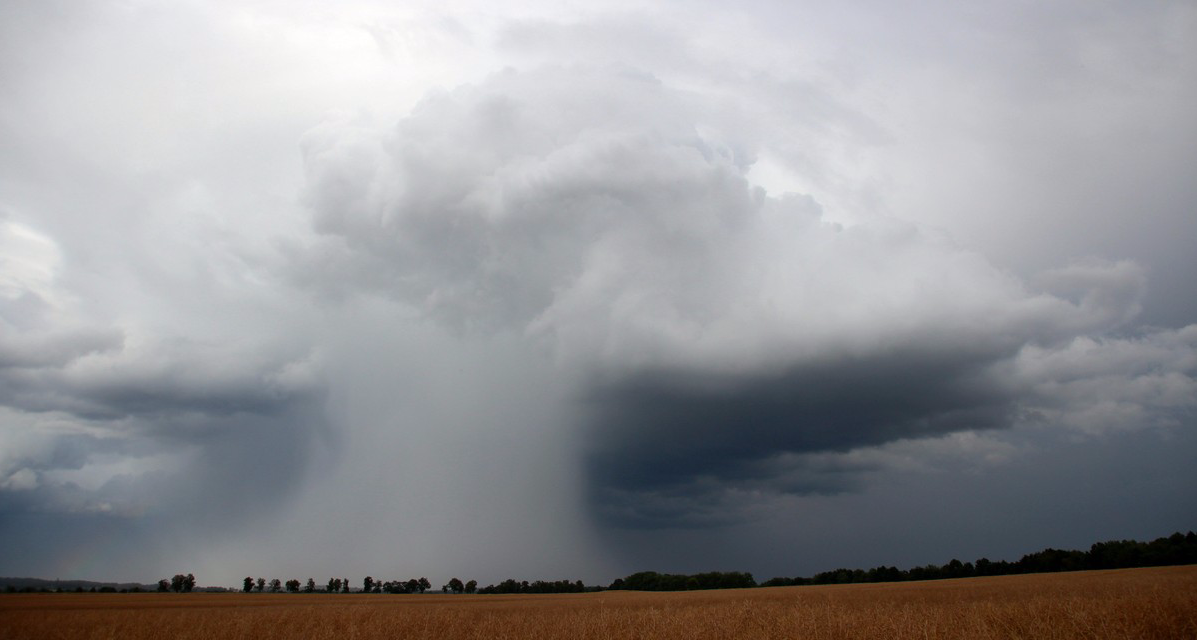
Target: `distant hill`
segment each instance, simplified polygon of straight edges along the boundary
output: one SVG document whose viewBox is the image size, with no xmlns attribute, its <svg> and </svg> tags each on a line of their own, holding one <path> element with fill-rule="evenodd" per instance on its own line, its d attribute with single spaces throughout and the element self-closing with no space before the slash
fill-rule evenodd
<svg viewBox="0 0 1197 640">
<path fill-rule="evenodd" d="M 0 592 L 25 591 L 74 591 L 81 590 L 86 592 L 95 591 L 132 591 L 157 592 L 157 584 L 102 582 L 79 580 L 50 580 L 38 578 L 18 577 L 0 577 Z M 224 587 L 208 586 L 206 587 L 194 587 L 193 592 L 225 592 L 230 590 Z"/>
<path fill-rule="evenodd" d="M 85 591 L 89 591 L 94 587 L 98 592 L 101 588 L 108 587 L 117 591 L 138 589 L 144 591 L 157 591 L 157 584 L 102 582 L 79 580 L 50 580 L 37 578 L 19 577 L 0 577 L 0 590 L 9 590 L 10 587 L 17 590 L 30 589 L 40 591 L 44 589 L 52 591 L 74 591 L 80 588 Z"/>
</svg>

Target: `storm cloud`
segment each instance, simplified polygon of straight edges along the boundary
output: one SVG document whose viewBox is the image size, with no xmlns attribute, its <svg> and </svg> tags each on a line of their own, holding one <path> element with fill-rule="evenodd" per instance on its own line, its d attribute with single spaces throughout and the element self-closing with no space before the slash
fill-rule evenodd
<svg viewBox="0 0 1197 640">
<path fill-rule="evenodd" d="M 0 219 L 0 252 L 4 278 L 0 285 L 0 411 L 4 425 L 0 455 L 0 534 L 8 544 L 53 527 L 60 544 L 30 552 L 26 559 L 53 568 L 63 546 L 88 545 L 95 528 L 112 529 L 128 549 L 142 549 L 153 559 L 161 537 L 217 530 L 226 522 L 251 518 L 292 491 L 291 474 L 304 472 L 313 442 L 324 428 L 310 355 L 263 338 L 216 343 L 199 336 L 162 335 L 102 321 L 77 292 L 64 284 L 61 250 L 52 239 L 9 219 Z M 220 503 L 216 518 L 209 508 L 214 498 Z M 117 522 L 133 524 L 121 534 Z"/>
<path fill-rule="evenodd" d="M 393 128 L 370 131 L 346 122 L 312 132 L 305 147 L 315 228 L 327 237 L 316 254 L 348 273 L 387 274 L 373 281 L 332 276 L 394 298 L 459 331 L 515 330 L 547 350 L 563 369 L 578 372 L 589 498 L 599 519 L 632 526 L 694 525 L 710 517 L 703 505 L 731 489 L 780 494 L 845 490 L 856 481 L 850 473 L 787 468 L 777 460 L 786 455 L 845 451 L 966 431 L 1007 429 L 1034 421 L 1093 428 L 1116 415 L 1137 414 L 1131 425 L 1160 424 L 1193 409 L 1192 328 L 1128 340 L 1099 338 L 1127 328 L 1139 312 L 1146 276 L 1133 262 L 1081 262 L 1042 272 L 1027 282 L 918 226 L 879 219 L 845 225 L 829 221 L 811 195 L 771 194 L 746 177 L 754 158 L 727 119 L 649 75 L 626 69 L 547 68 L 527 73 L 503 72 L 476 84 L 427 98 Z M 1097 362 L 1134 353 L 1141 366 L 1064 373 L 1048 370 L 1084 350 Z M 1128 405 L 1098 421 L 1089 406 L 1122 397 Z M 734 507 L 719 503 L 714 522 L 737 518 Z"/>
<path fill-rule="evenodd" d="M 1194 182 L 1197 10 L 1183 2 L 1007 6 L 767 3 L 612 3 L 589 9 L 529 0 L 501 15 L 473 0 L 395 5 L 366 1 L 300 8 L 274 3 L 7 3 L 0 6 L 0 546 L 0 573 L 148 581 L 183 570 L 231 587 L 247 574 L 348 575 L 607 580 L 634 571 L 750 570 L 760 576 L 872 564 L 915 564 L 1191 529 L 1197 495 L 1191 476 L 1197 403 Z"/>
</svg>

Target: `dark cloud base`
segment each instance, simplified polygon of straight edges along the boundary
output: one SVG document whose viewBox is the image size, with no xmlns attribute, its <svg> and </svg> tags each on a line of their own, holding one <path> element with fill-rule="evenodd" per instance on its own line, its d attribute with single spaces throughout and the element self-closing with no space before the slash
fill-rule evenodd
<svg viewBox="0 0 1197 640">
<path fill-rule="evenodd" d="M 750 521 L 727 522 L 725 526 L 698 528 L 656 528 L 606 527 L 604 542 L 620 556 L 619 564 L 630 572 L 648 569 L 678 573 L 718 570 L 748 570 L 760 580 L 779 575 L 808 575 L 841 567 L 897 566 L 905 569 L 953 557 L 970 561 L 980 558 L 1016 560 L 1030 548 L 1085 548 L 1096 540 L 1152 538 L 1197 527 L 1197 483 L 1177 481 L 1189 477 L 1197 461 L 1197 422 L 1192 421 L 1161 438 L 1159 433 L 1125 432 L 1098 439 L 1040 430 L 1019 434 L 1036 445 L 1006 464 L 960 473 L 913 473 L 888 475 L 885 482 L 872 482 L 858 490 L 834 496 L 812 495 L 796 497 Z"/>
<path fill-rule="evenodd" d="M 321 398 L 296 398 L 264 415 L 241 413 L 228 416 L 211 416 L 197 424 L 161 423 L 152 434 L 130 439 L 72 436 L 55 439 L 52 458 L 27 462 L 39 472 L 81 468 L 101 453 L 137 457 L 180 450 L 193 452 L 178 459 L 178 467 L 114 476 L 94 490 L 71 483 L 44 483 L 24 491 L 0 491 L 0 547 L 6 550 L 5 572 L 45 575 L 48 569 L 74 576 L 145 580 L 167 561 L 184 563 L 194 552 L 193 546 L 258 529 L 270 530 L 269 517 L 289 503 L 308 480 L 313 454 L 329 441 Z M 88 573 L 92 566 L 124 566 L 121 575 Z"/>
<path fill-rule="evenodd" d="M 638 374 L 599 386 L 589 398 L 587 477 L 591 507 L 599 520 L 622 526 L 663 526 L 701 523 L 702 505 L 718 501 L 717 494 L 732 489 L 796 494 L 832 493 L 851 488 L 856 479 L 849 469 L 823 469 L 814 474 L 779 463 L 779 455 L 845 451 L 906 439 L 930 437 L 959 431 L 1005 428 L 1018 410 L 1013 393 L 990 373 L 996 358 L 981 358 L 974 354 L 905 350 L 879 356 L 839 359 L 796 367 L 777 374 L 740 375 L 659 371 Z"/>
</svg>

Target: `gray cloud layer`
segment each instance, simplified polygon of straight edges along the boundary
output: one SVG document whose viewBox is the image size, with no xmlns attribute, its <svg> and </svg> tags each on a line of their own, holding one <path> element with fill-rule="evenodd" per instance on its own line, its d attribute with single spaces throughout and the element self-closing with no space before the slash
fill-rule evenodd
<svg viewBox="0 0 1197 640">
<path fill-rule="evenodd" d="M 4 425 L 0 455 L 0 537 L 9 548 L 25 548 L 27 539 L 54 527 L 58 543 L 27 550 L 23 561 L 53 567 L 64 547 L 90 544 L 99 529 L 121 528 L 113 522 L 128 522 L 123 544 L 153 556 L 163 537 L 217 530 L 226 523 L 249 518 L 294 490 L 291 479 L 304 471 L 314 439 L 324 428 L 312 364 L 306 357 L 259 335 L 252 340 L 216 343 L 189 336 L 157 335 L 107 322 L 62 280 L 61 251 L 53 240 L 9 219 L 0 219 L 0 328 L 0 418 Z"/>
<path fill-rule="evenodd" d="M 1197 12 L 1185 2 L 909 7 L 869 2 L 849 6 L 608 3 L 600 12 L 529 0 L 502 17 L 473 0 L 303 8 L 270 1 L 230 4 L 0 3 L 0 548 L 0 572 L 145 580 L 185 569 L 230 584 L 249 572 L 557 577 L 603 580 L 638 569 L 806 572 L 846 564 L 942 561 L 941 548 L 963 557 L 1191 528 L 1193 434 L 1197 370 L 1192 209 Z M 1001 521 L 970 507 L 978 495 L 1010 518 Z M 876 533 L 872 514 L 887 513 L 895 526 Z"/>
<path fill-rule="evenodd" d="M 373 133 L 351 124 L 312 133 L 305 149 L 316 228 L 329 237 L 317 254 L 349 273 L 387 274 L 371 286 L 457 328 L 513 328 L 547 347 L 561 365 L 584 373 L 590 497 L 600 519 L 636 526 L 695 524 L 713 516 L 704 506 L 731 489 L 784 493 L 841 490 L 852 474 L 798 474 L 775 463 L 779 455 L 840 452 L 957 432 L 1007 428 L 1032 421 L 1094 429 L 1122 417 L 1126 429 L 1167 422 L 1193 409 L 1192 328 L 1129 339 L 1092 339 L 1124 327 L 1138 314 L 1145 276 L 1134 263 L 1079 263 L 1042 273 L 1031 285 L 914 226 L 879 218 L 845 226 L 825 220 L 819 203 L 803 195 L 772 196 L 745 179 L 753 159 L 734 142 L 701 131 L 726 131 L 735 124 L 693 105 L 691 97 L 643 74 L 582 68 L 500 73 L 483 83 L 430 97 L 392 130 Z M 1117 354 L 1130 354 L 1158 372 L 1102 365 Z M 1126 403 L 1095 422 L 1092 402 Z M 717 502 L 715 521 L 738 518 L 733 507 Z M 1053 375 L 1051 363 L 1077 364 L 1067 375 Z M 1180 359 L 1164 355 L 1163 343 L 1180 350 Z M 1089 363 L 1075 362 L 1087 347 Z M 331 282 L 357 281 L 335 274 Z"/>
</svg>

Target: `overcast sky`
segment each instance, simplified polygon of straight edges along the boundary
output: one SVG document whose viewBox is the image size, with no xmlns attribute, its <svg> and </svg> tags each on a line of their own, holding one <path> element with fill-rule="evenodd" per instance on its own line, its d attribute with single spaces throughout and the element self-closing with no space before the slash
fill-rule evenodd
<svg viewBox="0 0 1197 640">
<path fill-rule="evenodd" d="M 610 580 L 634 571 L 750 570 L 759 579 L 849 567 L 1015 558 L 1028 551 L 1197 530 L 1197 5 L 1181 1 L 740 3 L 702 2 L 114 2 L 0 0 L 0 575 L 147 581 L 193 571 L 201 584 L 238 585 L 242 577 L 405 578 Z"/>
</svg>

